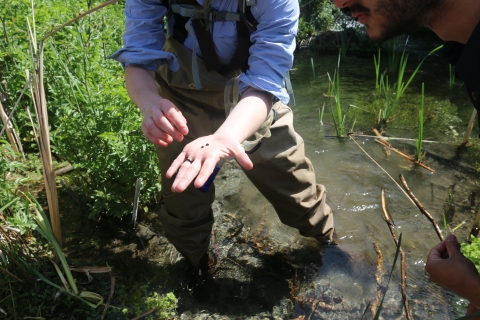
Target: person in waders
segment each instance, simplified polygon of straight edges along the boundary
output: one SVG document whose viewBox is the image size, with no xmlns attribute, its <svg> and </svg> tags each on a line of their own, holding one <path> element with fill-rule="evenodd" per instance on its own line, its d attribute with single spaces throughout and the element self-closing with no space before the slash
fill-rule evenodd
<svg viewBox="0 0 480 320">
<path fill-rule="evenodd" d="M 333 0 L 336 6 L 366 26 L 367 35 L 373 40 L 378 41 L 387 40 L 420 26 L 425 26 L 429 28 L 445 41 L 443 49 L 443 59 L 454 66 L 456 75 L 464 81 L 466 88 L 474 107 L 479 111 L 480 105 L 480 1 L 462 0 Z M 480 276 L 474 264 L 460 252 L 460 244 L 454 235 L 449 235 L 446 239 L 432 248 L 428 256 L 425 268 L 430 275 L 430 279 L 452 292 L 470 301 L 467 311 L 467 315 L 472 315 L 472 319 L 480 320 Z M 474 312 L 477 316 L 473 317 Z"/>
<path fill-rule="evenodd" d="M 283 223 L 299 230 L 302 235 L 312 237 L 325 244 L 333 244 L 334 224 L 332 212 L 326 201 L 326 191 L 323 185 L 317 184 L 314 170 L 310 161 L 305 155 L 303 139 L 293 129 L 293 113 L 287 105 L 292 95 L 289 84 L 288 70 L 292 67 L 299 13 L 298 0 L 126 0 L 126 30 L 123 38 L 125 46 L 111 56 L 126 68 L 126 82 L 128 93 L 143 115 L 142 130 L 147 139 L 155 144 L 160 165 L 163 201 L 159 216 L 168 239 L 202 276 L 208 275 L 210 259 L 207 253 L 214 220 L 211 205 L 214 200 L 214 185 L 208 186 L 207 180 L 226 158 L 235 158 L 251 181 L 273 206 Z"/>
</svg>

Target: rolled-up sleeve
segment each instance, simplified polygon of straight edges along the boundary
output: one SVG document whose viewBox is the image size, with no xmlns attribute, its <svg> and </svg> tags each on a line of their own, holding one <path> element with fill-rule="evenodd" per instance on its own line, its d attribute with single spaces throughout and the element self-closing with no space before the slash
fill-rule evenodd
<svg viewBox="0 0 480 320">
<path fill-rule="evenodd" d="M 137 65 L 150 70 L 156 70 L 160 66 L 166 63 L 173 72 L 179 70 L 179 63 L 176 57 L 172 54 L 168 52 L 162 51 L 165 40 L 164 24 L 163 19 L 166 12 L 167 8 L 161 4 L 161 0 L 127 0 L 125 7 L 125 15 L 126 19 L 125 23 L 126 29 L 123 38 L 124 46 L 109 57 L 120 62 L 125 68 L 129 65 Z"/>
<path fill-rule="evenodd" d="M 295 49 L 295 38 L 298 27 L 299 8 L 297 0 L 265 0 L 263 1 L 257 1 L 257 5 L 251 8 L 251 12 L 258 23 L 257 30 L 251 34 L 251 40 L 253 44 L 250 49 L 250 56 L 248 62 L 248 68 L 246 72 L 240 75 L 239 82 L 239 88 L 242 93 L 249 87 L 253 87 L 260 90 L 269 92 L 286 104 L 289 100 L 289 96 L 284 87 L 284 80 L 287 73 L 291 68 L 293 64 L 293 53 Z"/>
</svg>

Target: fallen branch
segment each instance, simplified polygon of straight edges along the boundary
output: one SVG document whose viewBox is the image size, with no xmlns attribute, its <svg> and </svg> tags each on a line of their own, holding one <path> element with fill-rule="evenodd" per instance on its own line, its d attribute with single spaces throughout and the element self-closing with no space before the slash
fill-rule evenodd
<svg viewBox="0 0 480 320">
<path fill-rule="evenodd" d="M 429 171 L 434 172 L 436 171 L 427 166 L 408 155 L 400 151 L 395 148 L 391 147 L 389 143 L 385 141 L 381 140 L 376 140 L 374 141 L 380 144 L 386 148 L 406 158 L 406 159 L 414 162 L 421 167 Z"/>
<path fill-rule="evenodd" d="M 414 202 L 420 210 L 430 221 L 434 227 L 435 230 L 440 240 L 443 242 L 444 238 L 440 229 L 437 223 L 430 214 L 423 206 L 415 196 L 409 188 L 402 174 L 399 175 L 399 176 L 403 186 L 406 191 L 410 197 Z"/>
<path fill-rule="evenodd" d="M 406 291 L 406 286 L 405 281 L 406 283 L 405 260 L 405 254 L 400 246 L 399 250 L 400 252 L 401 283 L 401 288 L 402 298 L 404 305 L 405 313 L 408 320 L 412 319 L 409 308 Z M 386 202 L 384 188 L 382 188 L 381 193 L 381 198 L 382 208 L 384 216 L 384 219 L 387 224 L 389 228 L 394 241 L 398 247 L 398 240 L 395 234 L 393 221 L 387 207 Z"/>
</svg>

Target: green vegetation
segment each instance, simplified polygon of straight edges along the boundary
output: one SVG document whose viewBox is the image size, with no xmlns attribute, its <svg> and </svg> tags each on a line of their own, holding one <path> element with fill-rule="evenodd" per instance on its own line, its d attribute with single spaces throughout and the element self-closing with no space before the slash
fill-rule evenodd
<svg viewBox="0 0 480 320">
<path fill-rule="evenodd" d="M 462 243 L 461 246 L 461 252 L 469 259 L 474 263 L 476 267 L 478 272 L 480 273 L 480 238 L 477 238 L 472 235 L 471 234 L 470 243 L 466 242 Z"/>
<path fill-rule="evenodd" d="M 418 135 L 416 141 L 415 139 L 416 151 L 416 155 L 417 159 L 419 162 L 423 162 L 423 153 L 422 155 L 423 150 L 422 146 L 424 126 L 424 84 L 422 83 L 421 104 L 419 112 L 418 125 Z"/>
<path fill-rule="evenodd" d="M 142 177 L 144 184 L 140 200 L 143 207 L 159 195 L 160 187 L 158 179 L 159 174 L 154 147 L 144 138 L 140 128 L 141 116 L 129 99 L 124 86 L 123 70 L 117 62 L 108 60 L 107 56 L 121 47 L 121 36 L 123 32 L 123 4 L 114 4 L 90 15 L 63 29 L 50 38 L 46 39 L 44 64 L 45 82 L 51 132 L 52 149 L 56 158 L 69 163 L 74 167 L 74 173 L 68 176 L 70 185 L 88 206 L 90 218 L 98 218 L 102 213 L 119 217 L 131 213 L 136 179 Z M 4 19 L 5 35 L 0 38 L 0 80 L 3 85 L 0 91 L 7 99 L 2 105 L 10 111 L 26 81 L 24 70 L 30 68 L 25 18 L 29 17 L 31 25 L 34 19 L 29 0 L 21 0 L 12 5 L 4 3 L 1 14 Z M 73 1 L 51 0 L 35 4 L 35 17 L 37 37 L 41 38 L 55 26 L 67 21 L 85 9 L 85 4 Z M 30 152 L 37 149 L 32 126 L 25 109 L 19 108 L 16 112 L 13 121 L 25 143 L 24 149 Z M 33 112 L 31 99 L 28 95 L 22 99 L 21 105 L 25 105 Z"/>
<path fill-rule="evenodd" d="M 137 178 L 142 178 L 144 186 L 140 198 L 140 207 L 145 208 L 158 200 L 160 188 L 158 167 L 154 147 L 144 138 L 140 128 L 141 116 L 128 97 L 124 84 L 123 70 L 118 63 L 106 58 L 122 45 L 121 37 L 124 29 L 123 3 L 117 3 L 97 11 L 64 28 L 45 40 L 43 68 L 54 170 L 71 165 L 74 169 L 68 174 L 57 178 L 57 189 L 68 189 L 78 203 L 87 204 L 82 210 L 83 218 L 120 217 L 131 214 Z M 99 319 L 103 308 L 97 308 L 103 304 L 110 291 L 110 283 L 94 285 L 87 290 L 72 273 L 59 245 L 55 239 L 44 211 L 46 201 L 40 160 L 33 97 L 27 85 L 26 69 L 33 75 L 31 53 L 37 52 L 40 42 L 29 45 L 27 37 L 29 27 L 39 40 L 55 28 L 97 4 L 66 0 L 49 0 L 32 3 L 28 0 L 20 0 L 12 3 L 2 2 L 0 9 L 3 32 L 0 36 L 0 101 L 8 115 L 17 106 L 12 119 L 13 127 L 20 137 L 25 154 L 18 154 L 6 140 L 0 140 L 0 284 L 0 314 L 13 318 L 36 317 L 40 319 Z M 161 293 L 152 288 L 138 291 L 138 301 L 132 302 L 132 291 L 125 291 L 119 284 L 116 297 L 117 301 L 131 310 L 125 312 L 130 317 L 154 307 L 156 311 L 150 318 L 169 318 L 176 307 L 176 299 L 172 293 Z M 103 269 L 110 271 L 110 267 L 96 267 L 96 273 Z M 60 213 L 67 214 L 67 209 L 63 206 Z M 20 100 L 20 91 L 27 89 Z M 113 305 L 109 310 L 117 311 Z"/>
</svg>

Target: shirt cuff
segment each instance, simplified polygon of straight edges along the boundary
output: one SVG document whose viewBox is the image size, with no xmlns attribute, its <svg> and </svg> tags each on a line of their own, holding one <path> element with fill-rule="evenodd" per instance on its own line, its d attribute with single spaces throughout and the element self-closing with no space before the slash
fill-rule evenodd
<svg viewBox="0 0 480 320">
<path fill-rule="evenodd" d="M 125 68 L 130 65 L 136 65 L 144 68 L 150 70 L 156 71 L 161 65 L 167 64 L 170 70 L 174 72 L 178 71 L 180 67 L 178 60 L 175 55 L 168 52 L 162 51 L 160 54 L 158 51 L 152 50 L 151 51 L 144 49 L 141 50 L 133 48 L 122 48 L 117 51 L 111 55 L 106 58 L 108 59 L 112 59 L 117 61 L 121 63 L 124 69 Z"/>
<path fill-rule="evenodd" d="M 268 92 L 272 94 L 284 104 L 288 104 L 290 98 L 285 88 L 280 86 L 272 81 L 271 79 L 267 78 L 261 78 L 252 76 L 242 73 L 239 78 L 239 90 L 242 95 L 248 87 L 252 87 L 258 90 Z"/>
</svg>

